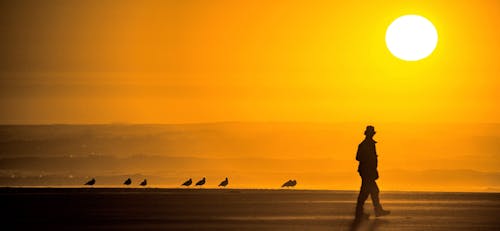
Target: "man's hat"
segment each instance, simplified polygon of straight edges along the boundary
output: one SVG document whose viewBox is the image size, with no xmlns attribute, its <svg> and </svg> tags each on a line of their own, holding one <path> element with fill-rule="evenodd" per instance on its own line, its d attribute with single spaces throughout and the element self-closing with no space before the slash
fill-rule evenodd
<svg viewBox="0 0 500 231">
<path fill-rule="evenodd" d="M 364 134 L 367 135 L 372 135 L 376 133 L 374 127 L 370 125 L 368 126 L 367 126 L 365 131 Z"/>
</svg>

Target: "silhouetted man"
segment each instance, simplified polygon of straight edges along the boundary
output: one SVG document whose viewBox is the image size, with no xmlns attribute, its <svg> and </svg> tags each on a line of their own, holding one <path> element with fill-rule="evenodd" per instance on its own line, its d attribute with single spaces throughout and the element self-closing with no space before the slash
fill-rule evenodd
<svg viewBox="0 0 500 231">
<path fill-rule="evenodd" d="M 359 144 L 357 152 L 356 159 L 359 163 L 358 171 L 362 179 L 362 183 L 359 194 L 357 202 L 356 211 L 356 219 L 364 219 L 368 218 L 368 214 L 364 213 L 363 208 L 364 204 L 367 199 L 369 195 L 371 195 L 376 217 L 383 216 L 390 214 L 390 211 L 384 210 L 381 205 L 379 199 L 379 189 L 377 185 L 376 181 L 379 177 L 378 173 L 377 168 L 378 163 L 377 156 L 375 145 L 377 142 L 373 140 L 373 136 L 376 134 L 375 130 L 373 126 L 367 126 L 364 133 L 366 137 L 363 141 Z"/>
</svg>

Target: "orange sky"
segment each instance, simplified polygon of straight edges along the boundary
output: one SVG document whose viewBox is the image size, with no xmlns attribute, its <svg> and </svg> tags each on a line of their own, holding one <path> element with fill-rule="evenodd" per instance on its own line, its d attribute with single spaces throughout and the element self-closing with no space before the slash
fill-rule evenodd
<svg viewBox="0 0 500 231">
<path fill-rule="evenodd" d="M 498 1 L 216 1 L 33 1 L 0 2 L 0 110 L 0 123 L 176 123 L 224 121 L 423 122 L 500 122 L 499 96 L 500 46 L 500 5 Z M 439 33 L 438 47 L 431 56 L 419 62 L 405 62 L 393 57 L 385 47 L 385 30 L 392 20 L 404 14 L 420 14 L 434 23 Z"/>
</svg>

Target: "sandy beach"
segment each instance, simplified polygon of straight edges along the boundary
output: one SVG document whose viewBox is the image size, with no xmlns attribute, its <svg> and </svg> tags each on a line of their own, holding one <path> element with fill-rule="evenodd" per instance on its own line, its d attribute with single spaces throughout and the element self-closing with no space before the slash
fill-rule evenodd
<svg viewBox="0 0 500 231">
<path fill-rule="evenodd" d="M 4 226 L 13 227 L 17 230 L 21 229 L 60 230 L 352 230 L 356 191 L 286 190 L 212 189 L 102 188 L 1 188 L 0 199 L 4 212 Z M 392 215 L 378 219 L 372 215 L 369 219 L 354 230 L 500 230 L 500 193 L 449 193 L 415 192 L 386 192 L 381 195 L 385 208 L 392 210 Z M 365 209 L 373 214 L 370 202 Z"/>
</svg>

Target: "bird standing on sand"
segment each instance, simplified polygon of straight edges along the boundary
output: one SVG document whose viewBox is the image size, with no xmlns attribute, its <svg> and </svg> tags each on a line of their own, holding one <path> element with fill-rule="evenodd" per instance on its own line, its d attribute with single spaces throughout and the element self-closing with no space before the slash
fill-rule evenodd
<svg viewBox="0 0 500 231">
<path fill-rule="evenodd" d="M 122 184 L 126 185 L 130 185 L 132 182 L 133 181 L 129 178 Z"/>
<path fill-rule="evenodd" d="M 286 182 L 280 187 L 292 187 L 296 186 L 297 182 L 296 180 L 290 180 Z"/>
<path fill-rule="evenodd" d="M 190 179 L 183 183 L 182 186 L 190 186 L 192 184 L 192 180 L 190 177 Z"/>
<path fill-rule="evenodd" d="M 143 187 L 147 185 L 147 181 L 145 178 L 140 184 L 140 186 L 144 186 Z"/>
<path fill-rule="evenodd" d="M 228 178 L 226 177 L 224 181 L 223 181 L 217 186 L 222 187 L 226 187 L 227 186 L 229 182 L 228 183 Z"/>
<path fill-rule="evenodd" d="M 96 182 L 95 178 L 92 178 L 91 180 L 84 184 L 86 185 L 90 185 L 91 186 L 95 184 Z"/>
<path fill-rule="evenodd" d="M 206 179 L 204 176 L 201 180 L 196 183 L 196 186 L 201 186 L 205 184 L 206 183 Z"/>
</svg>

